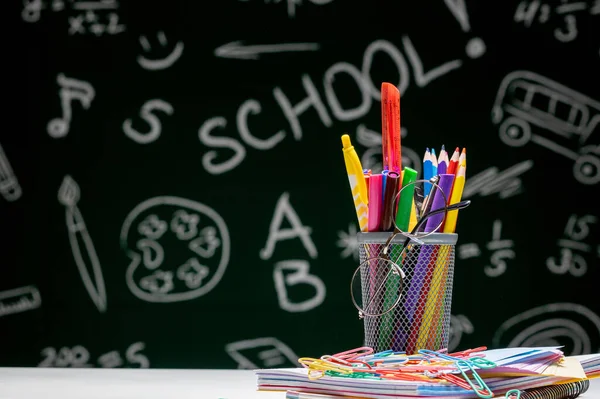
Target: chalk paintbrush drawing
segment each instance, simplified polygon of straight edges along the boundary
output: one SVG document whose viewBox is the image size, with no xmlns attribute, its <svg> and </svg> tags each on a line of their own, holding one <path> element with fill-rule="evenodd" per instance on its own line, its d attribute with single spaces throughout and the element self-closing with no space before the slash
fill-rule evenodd
<svg viewBox="0 0 600 399">
<path fill-rule="evenodd" d="M 187 199 L 171 196 L 162 196 L 148 199 L 137 205 L 126 217 L 121 230 L 120 243 L 130 261 L 125 273 L 127 286 L 136 297 L 145 301 L 167 303 L 190 300 L 203 296 L 215 288 L 222 278 L 229 262 L 231 248 L 228 228 L 224 220 L 215 210 L 204 204 Z"/>
<path fill-rule="evenodd" d="M 83 109 L 89 109 L 95 96 L 95 91 L 90 83 L 72 78 L 67 77 L 61 73 L 57 75 L 57 82 L 60 88 L 58 93 L 62 113 L 61 117 L 52 119 L 47 126 L 47 131 L 50 136 L 54 138 L 60 138 L 66 136 L 69 132 L 73 114 L 72 104 L 74 100 L 79 101 Z"/>
<path fill-rule="evenodd" d="M 101 265 L 91 238 L 82 215 L 77 205 L 80 199 L 80 190 L 78 185 L 71 176 L 66 175 L 63 180 L 58 192 L 58 200 L 65 208 L 65 218 L 68 235 L 73 257 L 83 283 L 90 297 L 97 308 L 101 312 L 105 312 L 107 307 L 107 300 L 103 275 Z"/>
<path fill-rule="evenodd" d="M 557 82 L 530 71 L 514 71 L 507 75 L 503 80 L 498 91 L 492 110 L 492 122 L 499 126 L 499 134 L 501 141 L 510 146 L 521 147 L 531 142 L 547 149 L 573 161 L 573 176 L 581 184 L 592 185 L 600 182 L 600 145 L 590 144 L 592 135 L 598 128 L 600 121 L 600 103 Z"/>
</svg>

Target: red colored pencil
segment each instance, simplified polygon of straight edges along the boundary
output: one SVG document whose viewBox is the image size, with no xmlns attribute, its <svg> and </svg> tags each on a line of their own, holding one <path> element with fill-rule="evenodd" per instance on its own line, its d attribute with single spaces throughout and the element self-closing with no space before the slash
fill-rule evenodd
<svg viewBox="0 0 600 399">
<path fill-rule="evenodd" d="M 458 147 L 457 146 L 450 160 L 449 165 L 447 169 L 447 173 L 450 174 L 455 174 L 456 176 L 458 165 L 459 165 L 460 151 Z"/>
</svg>

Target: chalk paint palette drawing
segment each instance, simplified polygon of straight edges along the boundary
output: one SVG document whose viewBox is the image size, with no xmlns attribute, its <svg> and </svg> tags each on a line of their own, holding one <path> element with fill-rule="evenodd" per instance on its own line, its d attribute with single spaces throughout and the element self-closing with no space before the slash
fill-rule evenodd
<svg viewBox="0 0 600 399">
<path fill-rule="evenodd" d="M 493 336 L 492 345 L 496 347 L 516 347 L 561 346 L 566 355 L 578 355 L 598 352 L 600 348 L 600 317 L 590 309 L 582 305 L 574 303 L 552 303 L 530 309 L 514 316 L 502 323 Z"/>
<path fill-rule="evenodd" d="M 506 76 L 501 83 L 492 111 L 492 120 L 499 128 L 499 136 L 502 142 L 512 147 L 521 147 L 531 142 L 563 156 L 573 161 L 573 175 L 578 182 L 588 185 L 597 184 L 600 180 L 600 146 L 593 133 L 599 129 L 600 119 L 600 103 L 588 97 L 550 79 L 530 71 L 514 71 Z"/>
<path fill-rule="evenodd" d="M 213 290 L 222 278 L 229 262 L 230 254 L 230 241 L 228 229 L 224 220 L 216 211 L 206 205 L 187 199 L 170 196 L 162 196 L 148 199 L 137 205 L 126 217 L 121 230 L 120 243 L 130 261 L 126 271 L 126 282 L 131 292 L 137 297 L 145 301 L 166 303 L 190 300 L 203 296 Z"/>
</svg>

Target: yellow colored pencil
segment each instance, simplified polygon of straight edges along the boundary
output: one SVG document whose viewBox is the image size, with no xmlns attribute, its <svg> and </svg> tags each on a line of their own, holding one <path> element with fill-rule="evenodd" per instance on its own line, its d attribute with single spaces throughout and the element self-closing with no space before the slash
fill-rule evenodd
<svg viewBox="0 0 600 399">
<path fill-rule="evenodd" d="M 455 204 L 461 201 L 461 199 L 465 183 L 466 166 L 463 164 L 461 164 L 458 170 L 452 191 L 449 205 Z M 456 228 L 458 214 L 458 210 L 453 210 L 448 212 L 445 223 L 444 224 L 443 233 L 454 233 Z"/>
</svg>

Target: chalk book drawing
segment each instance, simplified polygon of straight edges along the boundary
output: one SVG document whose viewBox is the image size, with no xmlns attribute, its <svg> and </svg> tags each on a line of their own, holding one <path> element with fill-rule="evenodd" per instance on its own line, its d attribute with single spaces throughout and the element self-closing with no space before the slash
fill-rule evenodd
<svg viewBox="0 0 600 399">
<path fill-rule="evenodd" d="M 121 246 L 131 261 L 126 271 L 126 281 L 129 288 L 136 297 L 145 301 L 168 303 L 195 299 L 210 292 L 221 280 L 229 262 L 230 254 L 230 239 L 228 229 L 222 217 L 213 209 L 203 204 L 187 199 L 170 196 L 161 196 L 148 199 L 137 205 L 127 216 L 123 224 L 120 237 Z"/>
<path fill-rule="evenodd" d="M 238 369 L 251 369 L 280 367 L 298 367 L 298 356 L 285 344 L 278 339 L 273 337 L 264 337 L 253 339 L 243 340 L 227 344 L 225 350 L 238 364 Z"/>
</svg>

